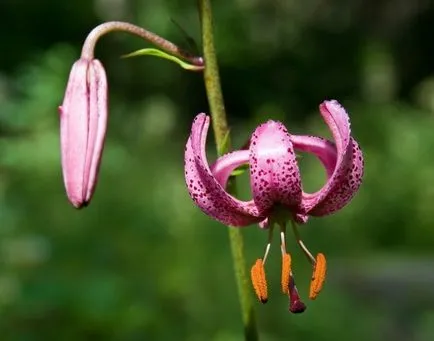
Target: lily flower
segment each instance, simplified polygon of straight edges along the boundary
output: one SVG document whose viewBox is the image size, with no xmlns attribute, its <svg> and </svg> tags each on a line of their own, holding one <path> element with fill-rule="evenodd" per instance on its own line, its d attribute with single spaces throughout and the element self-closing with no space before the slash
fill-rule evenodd
<svg viewBox="0 0 434 341">
<path fill-rule="evenodd" d="M 290 222 L 298 244 L 312 265 L 313 275 L 309 297 L 314 300 L 321 289 L 325 279 L 326 263 L 324 255 L 320 253 L 314 258 L 300 238 L 297 224 L 305 224 L 310 216 L 324 216 L 340 210 L 350 201 L 361 185 L 364 166 L 362 153 L 356 141 L 351 136 L 349 118 L 344 108 L 336 100 L 322 102 L 319 107 L 320 113 L 331 131 L 334 142 L 319 137 L 290 134 L 282 123 L 271 120 L 258 126 L 251 137 L 248 149 L 237 150 L 220 157 L 210 168 L 206 156 L 205 147 L 210 118 L 202 113 L 195 117 L 185 151 L 185 179 L 190 196 L 199 208 L 205 213 L 223 224 L 241 228 L 258 222 L 260 227 L 269 229 L 269 237 L 263 258 L 257 260 L 251 271 L 253 285 L 259 299 L 265 303 L 268 298 L 264 267 L 271 244 L 271 236 L 274 224 L 280 226 L 280 240 L 282 256 L 282 291 L 290 297 L 290 311 L 295 313 L 304 311 L 305 307 L 298 294 L 291 268 L 291 258 L 286 249 L 286 224 Z M 321 189 L 314 193 L 307 193 L 303 191 L 300 174 L 295 151 L 311 153 L 317 157 L 325 168 L 327 180 Z M 252 200 L 242 201 L 229 194 L 225 189 L 233 170 L 245 164 L 249 165 Z"/>
<path fill-rule="evenodd" d="M 108 86 L 104 67 L 97 59 L 82 58 L 75 62 L 71 70 L 63 103 L 59 108 L 60 116 L 62 172 L 67 195 L 71 203 L 77 208 L 85 206 L 89 203 L 95 189 L 104 143 L 107 124 L 107 104 L 108 100 L 107 92 Z"/>
</svg>

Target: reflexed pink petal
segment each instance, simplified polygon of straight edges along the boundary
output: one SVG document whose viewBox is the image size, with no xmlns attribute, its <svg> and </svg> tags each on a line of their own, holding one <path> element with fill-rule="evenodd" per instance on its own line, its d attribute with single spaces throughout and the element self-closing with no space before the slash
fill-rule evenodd
<svg viewBox="0 0 434 341">
<path fill-rule="evenodd" d="M 318 137 L 313 136 L 291 135 L 291 140 L 296 151 L 300 151 L 309 153 L 313 154 L 318 157 L 321 162 L 325 168 L 327 176 L 327 179 L 331 177 L 334 171 L 336 165 L 337 157 L 337 153 L 335 145 L 331 141 Z"/>
<path fill-rule="evenodd" d="M 360 186 L 363 172 L 363 158 L 360 150 L 356 142 L 350 136 L 350 127 L 348 115 L 343 107 L 336 101 L 325 101 L 320 106 L 320 111 L 325 121 L 332 132 L 336 147 L 336 161 L 334 169 L 331 174 L 330 167 L 332 156 L 330 150 L 330 146 L 324 145 L 323 146 L 317 145 L 314 152 L 324 164 L 325 159 L 328 163 L 326 167 L 328 175 L 328 181 L 318 192 L 311 194 L 303 193 L 302 213 L 312 215 L 322 215 L 331 213 L 345 206 L 353 196 Z"/>
<path fill-rule="evenodd" d="M 232 172 L 238 167 L 249 162 L 249 150 L 238 150 L 240 151 L 235 151 L 224 155 L 218 158 L 215 163 L 211 167 L 211 172 L 223 188 L 226 188 L 227 182 Z"/>
<path fill-rule="evenodd" d="M 251 184 L 254 202 L 257 206 L 260 213 L 264 214 L 278 202 L 297 210 L 301 202 L 301 183 L 300 176 L 292 143 L 289 134 L 283 124 L 279 122 L 269 121 L 259 126 L 252 135 L 250 146 L 250 162 Z"/>
<path fill-rule="evenodd" d="M 255 207 L 253 202 L 243 202 L 235 198 L 225 191 L 223 187 L 213 175 L 208 165 L 205 149 L 207 135 L 209 124 L 209 117 L 204 114 L 199 114 L 194 120 L 190 137 L 187 142 L 185 153 L 185 177 L 188 190 L 191 197 L 203 212 L 209 215 L 219 221 L 227 225 L 238 226 L 245 226 L 261 220 Z M 235 154 L 233 166 L 227 164 L 223 167 L 219 168 L 218 164 L 213 167 L 218 171 L 217 177 L 224 183 L 227 179 L 227 173 L 230 168 L 234 169 L 239 165 L 245 162 L 242 155 Z M 231 161 L 230 157 L 226 156 L 223 163 Z"/>
<path fill-rule="evenodd" d="M 341 105 L 340 103 L 335 100 L 325 101 L 319 105 L 320 112 L 322 116 L 332 133 L 335 143 L 337 147 L 338 154 L 345 151 L 349 143 L 350 139 L 350 125 L 348 113 L 346 111 Z"/>
<path fill-rule="evenodd" d="M 75 207 L 79 208 L 86 205 L 91 198 L 96 182 L 106 130 L 107 110 L 107 83 L 104 68 L 98 60 L 79 59 L 73 66 L 71 70 L 63 103 L 60 109 L 61 149 L 63 177 L 68 198 Z"/>
<path fill-rule="evenodd" d="M 352 198 L 358 190 L 362 182 L 364 167 L 363 155 L 356 141 L 352 137 L 350 141 L 351 151 L 349 154 L 349 160 L 345 164 L 345 168 L 341 171 L 339 176 L 335 178 L 326 197 L 316 206 L 309 212 L 310 215 L 315 216 L 321 216 L 335 212 L 345 206 Z"/>
</svg>

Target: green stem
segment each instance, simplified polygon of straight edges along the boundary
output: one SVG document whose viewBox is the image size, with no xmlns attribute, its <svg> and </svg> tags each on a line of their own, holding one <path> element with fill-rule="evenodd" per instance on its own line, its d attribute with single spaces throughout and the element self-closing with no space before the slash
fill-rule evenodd
<svg viewBox="0 0 434 341">
<path fill-rule="evenodd" d="M 214 134 L 218 153 L 222 154 L 226 152 L 230 149 L 230 144 L 229 132 L 224 105 L 221 87 L 213 35 L 212 18 L 212 14 L 210 0 L 199 0 L 203 49 L 203 54 L 205 61 L 204 80 L 209 104 L 211 112 Z M 258 336 L 251 294 L 251 290 L 246 269 L 243 244 L 243 237 L 240 230 L 232 227 L 228 227 L 231 250 L 238 290 L 239 297 L 241 308 L 245 339 L 247 341 L 258 341 Z"/>
</svg>

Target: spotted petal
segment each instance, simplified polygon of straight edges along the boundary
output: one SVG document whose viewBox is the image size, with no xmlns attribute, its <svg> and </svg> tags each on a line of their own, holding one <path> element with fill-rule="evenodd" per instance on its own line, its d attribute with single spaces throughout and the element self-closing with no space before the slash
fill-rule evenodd
<svg viewBox="0 0 434 341">
<path fill-rule="evenodd" d="M 297 210 L 301 203 L 301 196 L 302 196 L 300 175 L 292 143 L 288 132 L 281 122 L 269 121 L 259 126 L 252 135 L 250 147 L 250 174 L 253 197 L 260 213 L 263 214 L 270 210 L 274 204 L 279 203 L 283 204 L 293 209 Z"/>
<path fill-rule="evenodd" d="M 343 107 L 336 101 L 325 101 L 320 106 L 320 111 L 325 121 L 331 130 L 335 143 L 335 164 L 333 167 L 333 154 L 330 143 L 316 144 L 313 149 L 312 144 L 313 140 L 299 139 L 296 144 L 299 150 L 309 150 L 315 154 L 322 161 L 326 168 L 328 176 L 327 182 L 320 190 L 313 194 L 303 193 L 302 211 L 306 214 L 317 216 L 329 214 L 338 210 L 345 206 L 351 199 L 357 191 L 360 186 L 363 173 L 363 158 L 362 153 L 357 143 L 350 135 L 350 125 L 348 115 Z"/>
<path fill-rule="evenodd" d="M 363 154 L 357 142 L 351 137 L 350 144 L 350 150 L 348 153 L 348 160 L 339 175 L 335 180 L 335 184 L 323 201 L 319 202 L 309 213 L 310 215 L 319 216 L 330 214 L 344 207 L 353 197 L 358 190 L 362 182 L 364 167 Z"/>
<path fill-rule="evenodd" d="M 300 151 L 310 153 L 315 155 L 321 162 L 326 170 L 327 178 L 330 178 L 333 174 L 336 165 L 337 155 L 336 147 L 333 142 L 323 138 L 314 136 L 291 135 L 291 140 L 296 151 Z"/>
<path fill-rule="evenodd" d="M 249 162 L 249 150 L 238 150 L 224 155 L 218 158 L 215 163 L 211 167 L 211 171 L 214 176 L 220 185 L 224 188 L 226 188 L 229 178 L 232 172 L 238 167 Z"/>
<path fill-rule="evenodd" d="M 230 195 L 223 187 L 212 173 L 208 164 L 205 151 L 206 139 L 209 126 L 209 117 L 204 114 L 199 114 L 194 120 L 190 136 L 187 142 L 185 153 L 185 177 L 188 190 L 191 197 L 203 212 L 226 225 L 239 226 L 245 226 L 260 221 L 259 215 L 257 210 L 252 202 L 244 202 L 237 199 Z M 247 161 L 247 157 L 243 156 L 235 155 L 236 157 L 232 159 L 227 156 L 224 160 L 229 162 L 223 167 L 226 169 L 235 168 L 239 165 Z M 218 176 L 223 184 L 226 176 Z"/>
</svg>

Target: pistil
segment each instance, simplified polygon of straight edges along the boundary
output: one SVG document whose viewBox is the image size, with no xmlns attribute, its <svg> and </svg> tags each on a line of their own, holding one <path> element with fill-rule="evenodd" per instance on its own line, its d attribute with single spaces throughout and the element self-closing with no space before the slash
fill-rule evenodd
<svg viewBox="0 0 434 341">
<path fill-rule="evenodd" d="M 291 267 L 291 258 L 290 254 L 286 252 L 285 231 L 285 225 L 281 225 L 281 230 L 280 234 L 281 240 L 282 264 L 282 275 L 281 280 L 282 292 L 288 295 L 289 299 L 289 310 L 293 313 L 300 313 L 304 312 L 306 308 L 305 304 L 301 301 L 295 282 Z"/>
</svg>

